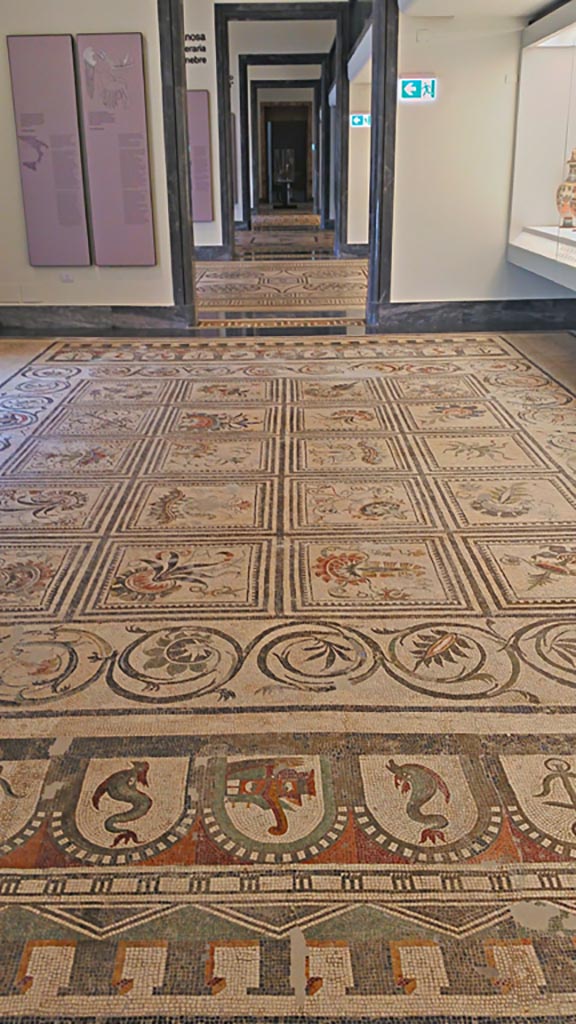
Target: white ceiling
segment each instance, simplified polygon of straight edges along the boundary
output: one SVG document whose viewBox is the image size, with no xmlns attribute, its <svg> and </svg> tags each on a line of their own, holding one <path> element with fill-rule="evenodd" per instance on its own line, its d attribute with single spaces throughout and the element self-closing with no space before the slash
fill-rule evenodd
<svg viewBox="0 0 576 1024">
<path fill-rule="evenodd" d="M 336 24 L 333 20 L 289 21 L 232 21 L 229 26 L 230 43 L 232 51 L 247 54 L 260 53 L 305 52 L 329 52 L 336 33 Z"/>
<path fill-rule="evenodd" d="M 399 7 L 402 12 L 409 15 L 431 17 L 435 16 L 484 17 L 532 17 L 550 6 L 550 0 L 399 0 Z"/>
</svg>

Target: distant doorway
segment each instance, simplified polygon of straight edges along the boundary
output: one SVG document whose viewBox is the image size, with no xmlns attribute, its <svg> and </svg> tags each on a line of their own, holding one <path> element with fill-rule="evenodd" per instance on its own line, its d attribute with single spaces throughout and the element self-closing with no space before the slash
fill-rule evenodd
<svg viewBox="0 0 576 1024">
<path fill-rule="evenodd" d="M 285 122 L 268 121 L 267 126 L 267 168 L 269 201 L 274 208 L 294 208 L 298 203 L 307 202 L 307 125 L 305 121 Z"/>
<path fill-rule="evenodd" d="M 292 208 L 312 202 L 313 172 L 312 104 L 274 103 L 263 103 L 260 109 L 260 173 L 258 205 L 265 204 L 273 208 Z"/>
</svg>

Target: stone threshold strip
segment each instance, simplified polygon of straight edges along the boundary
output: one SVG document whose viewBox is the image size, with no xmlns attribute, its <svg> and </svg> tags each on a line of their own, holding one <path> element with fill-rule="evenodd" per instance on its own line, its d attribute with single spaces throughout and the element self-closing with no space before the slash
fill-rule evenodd
<svg viewBox="0 0 576 1024">
<path fill-rule="evenodd" d="M 205 319 L 200 319 L 196 330 L 202 330 L 211 328 L 270 328 L 287 327 L 295 329 L 317 327 L 325 328 L 330 327 L 347 327 L 354 326 L 361 327 L 365 325 L 365 319 L 343 317 L 335 319 L 328 316 L 322 317 L 301 319 L 297 317 L 280 319 L 275 317 L 264 319 L 245 318 Z M 272 342 L 276 344 L 276 338 Z"/>
</svg>

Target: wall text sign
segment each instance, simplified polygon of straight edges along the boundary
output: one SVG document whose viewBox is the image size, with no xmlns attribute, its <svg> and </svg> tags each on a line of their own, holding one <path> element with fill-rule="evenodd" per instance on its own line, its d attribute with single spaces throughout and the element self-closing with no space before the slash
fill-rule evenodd
<svg viewBox="0 0 576 1024">
<path fill-rule="evenodd" d="M 80 142 L 72 41 L 70 35 L 35 36 L 9 36 L 8 45 L 29 260 L 31 266 L 88 266 L 90 258 Z"/>
<path fill-rule="evenodd" d="M 138 33 L 78 36 L 79 64 L 84 132 L 91 212 L 92 230 L 96 264 L 100 266 L 151 266 L 156 263 L 149 160 L 142 36 Z"/>
<path fill-rule="evenodd" d="M 207 64 L 207 48 L 206 43 L 207 41 L 205 33 L 186 33 L 185 38 L 185 60 L 187 64 Z"/>
<path fill-rule="evenodd" d="M 192 214 L 195 223 L 204 223 L 213 221 L 212 171 L 211 150 L 209 94 L 208 90 L 189 90 L 187 94 L 188 122 L 189 136 Z"/>
</svg>

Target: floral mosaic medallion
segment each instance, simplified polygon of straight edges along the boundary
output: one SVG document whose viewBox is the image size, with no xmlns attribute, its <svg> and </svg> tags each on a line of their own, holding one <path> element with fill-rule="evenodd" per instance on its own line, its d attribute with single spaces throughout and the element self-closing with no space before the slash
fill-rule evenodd
<svg viewBox="0 0 576 1024">
<path fill-rule="evenodd" d="M 9 1024 L 81 1024 L 327 1022 L 425 1024 L 576 1024 L 576 397 L 521 354 L 522 340 L 483 336 L 344 336 L 62 339 L 47 344 L 21 369 L 0 382 L 0 1020 Z M 226 289 L 231 310 L 243 308 L 246 280 L 256 281 L 253 309 L 280 309 L 296 295 L 342 309 L 366 277 L 361 262 L 305 260 L 291 267 L 253 261 L 203 271 L 199 286 L 208 307 Z"/>
<path fill-rule="evenodd" d="M 303 609 L 340 608 L 345 611 L 358 610 L 364 606 L 369 610 L 438 607 L 466 607 L 469 599 L 459 588 L 457 579 L 451 571 L 449 553 L 436 538 L 398 544 L 393 542 L 383 543 L 371 538 L 359 537 L 355 546 L 341 538 L 332 539 L 331 545 L 306 541 L 298 542 L 294 556 L 299 558 L 301 569 L 300 601 Z"/>
<path fill-rule="evenodd" d="M 111 547 L 109 565 L 104 577 L 104 585 L 97 598 L 96 607 L 113 610 L 137 606 L 153 607 L 194 608 L 201 612 L 207 605 L 244 609 L 261 607 L 265 599 L 265 589 L 259 584 L 268 577 L 270 570 L 269 547 L 262 542 L 251 543 L 232 541 L 228 543 L 217 542 L 179 543 L 166 547 L 130 544 Z"/>
</svg>

